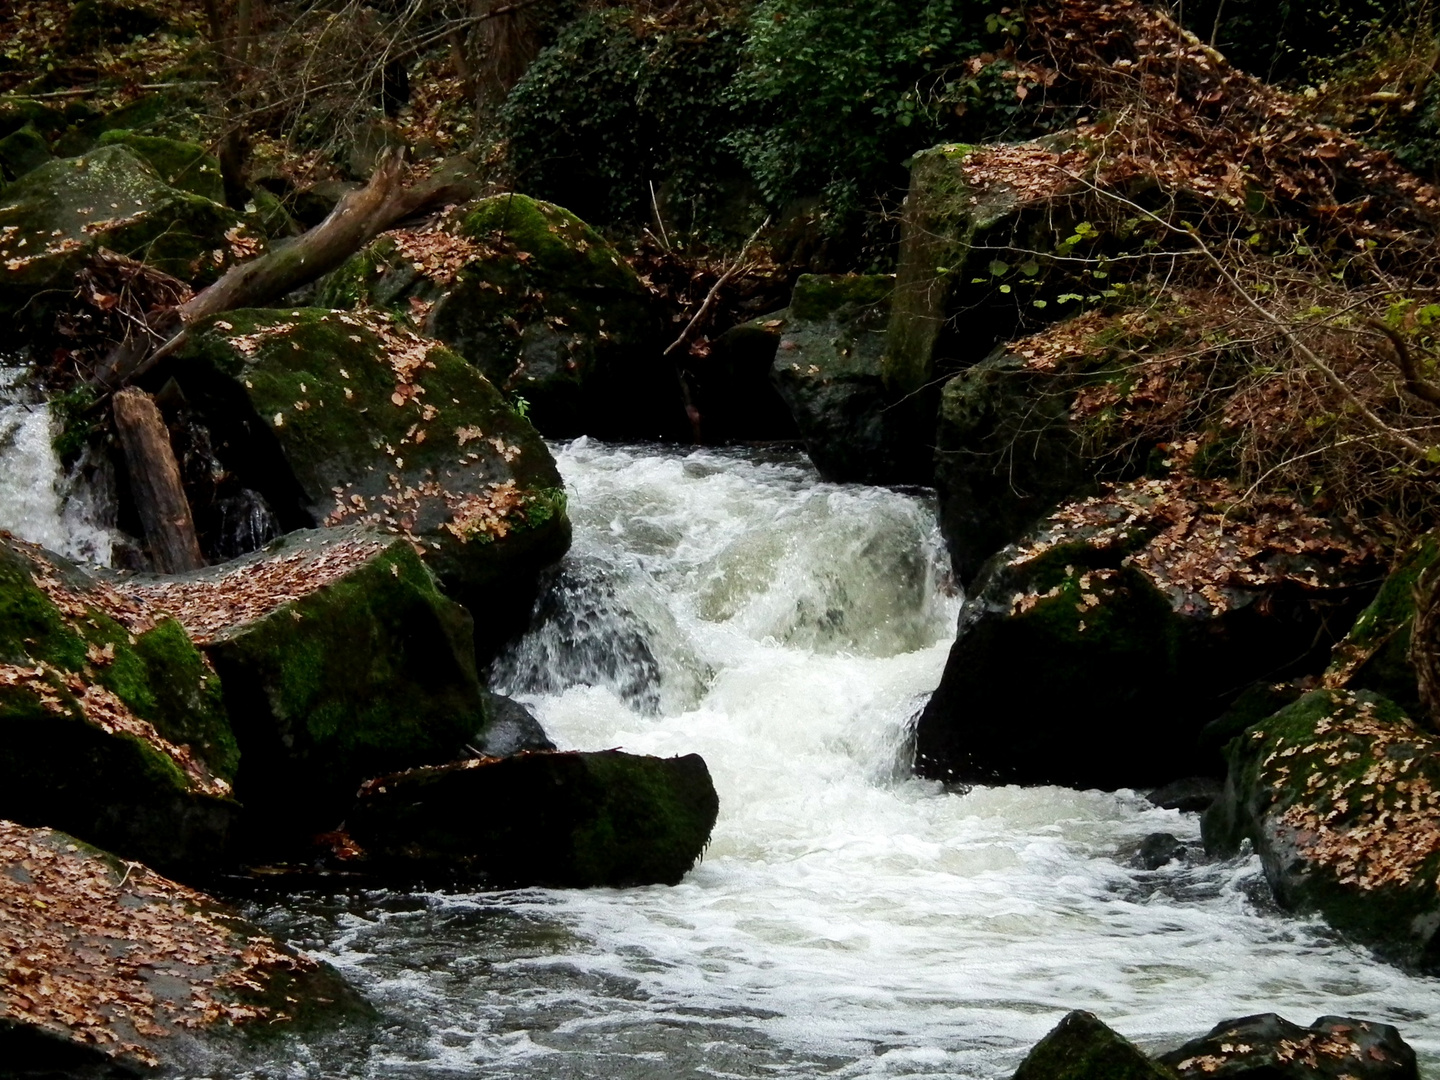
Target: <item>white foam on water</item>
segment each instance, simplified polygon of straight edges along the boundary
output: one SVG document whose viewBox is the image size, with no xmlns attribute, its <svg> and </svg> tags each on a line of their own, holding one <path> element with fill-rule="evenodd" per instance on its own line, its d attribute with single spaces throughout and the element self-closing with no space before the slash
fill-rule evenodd
<svg viewBox="0 0 1440 1080">
<path fill-rule="evenodd" d="M 23 539 L 82 562 L 109 565 L 114 536 L 97 522 L 97 509 L 66 475 L 52 445 L 53 421 L 47 406 L 33 395 L 26 384 L 27 372 L 25 368 L 0 366 L 0 527 Z"/>
<path fill-rule="evenodd" d="M 818 483 L 807 466 L 730 454 L 609 448 L 581 440 L 558 451 L 576 527 L 575 558 L 605 579 L 583 623 L 603 639 L 610 610 L 623 609 L 634 653 L 671 688 L 657 698 L 630 697 L 623 678 L 589 679 L 584 664 L 527 689 L 520 652 L 564 662 L 543 624 L 500 666 L 562 747 L 705 756 L 720 796 L 720 816 L 703 862 L 676 888 L 409 896 L 395 911 L 367 911 L 319 937 L 322 948 L 387 1008 L 427 1034 L 384 1044 L 357 1071 L 374 1076 L 1008 1076 L 1023 1053 L 1069 1009 L 1084 1008 L 1151 1048 L 1171 1047 L 1229 1017 L 1274 1010 L 1301 1024 L 1329 1012 L 1396 1023 L 1432 1069 L 1440 1060 L 1440 980 L 1409 976 L 1334 938 L 1319 922 L 1287 916 L 1270 906 L 1256 860 L 1204 861 L 1195 816 L 1154 808 L 1135 793 L 982 787 L 962 796 L 908 776 L 907 725 L 943 670 L 960 602 L 946 591 L 945 557 L 931 507 L 918 495 Z M 1151 872 L 1130 867 L 1125 850 L 1156 830 L 1173 833 L 1197 852 L 1195 861 Z"/>
</svg>

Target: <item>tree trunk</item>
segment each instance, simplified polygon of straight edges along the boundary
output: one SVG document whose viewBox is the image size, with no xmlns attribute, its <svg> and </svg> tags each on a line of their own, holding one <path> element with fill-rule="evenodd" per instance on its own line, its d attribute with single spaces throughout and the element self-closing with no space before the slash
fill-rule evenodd
<svg viewBox="0 0 1440 1080">
<path fill-rule="evenodd" d="M 136 388 L 126 388 L 113 396 L 112 405 L 117 434 L 124 453 L 132 492 L 155 568 L 159 573 L 172 574 L 197 569 L 205 565 L 198 543 L 189 505 L 184 492 L 179 469 L 161 413 L 149 395 Z"/>
</svg>

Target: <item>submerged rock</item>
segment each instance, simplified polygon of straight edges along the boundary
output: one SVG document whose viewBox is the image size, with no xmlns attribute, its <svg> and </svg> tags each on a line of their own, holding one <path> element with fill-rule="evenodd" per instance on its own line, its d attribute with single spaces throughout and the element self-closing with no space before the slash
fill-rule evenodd
<svg viewBox="0 0 1440 1080">
<path fill-rule="evenodd" d="M 1091 1013 L 1077 1010 L 1070 1013 L 1030 1051 L 1013 1076 L 1013 1080 L 1175 1080 L 1169 1070 L 1151 1060 L 1135 1045 L 1111 1029 Z"/>
<path fill-rule="evenodd" d="M 1184 1080 L 1213 1077 L 1233 1080 L 1419 1080 L 1416 1054 L 1392 1025 L 1334 1016 L 1321 1016 L 1308 1029 L 1289 1022 L 1271 1012 L 1223 1022 L 1206 1035 L 1159 1057 L 1158 1061 L 1174 1070 Z"/>
<path fill-rule="evenodd" d="M 1288 908 L 1321 913 L 1334 927 L 1401 965 L 1434 972 L 1440 968 L 1440 739 L 1419 730 L 1395 704 L 1366 691 L 1316 690 L 1236 738 L 1228 747 L 1229 772 L 1224 793 L 1203 819 L 1206 848 L 1220 854 L 1234 854 L 1244 839 L 1252 841 L 1278 903 Z"/>
<path fill-rule="evenodd" d="M 414 544 L 451 594 L 479 614 L 477 644 L 490 650 L 528 616 L 536 574 L 563 554 L 571 539 L 562 482 L 550 452 L 536 430 L 511 408 L 490 382 L 446 347 L 410 332 L 383 314 L 302 309 L 233 311 L 202 323 L 169 369 L 211 429 L 216 453 L 244 486 L 261 492 L 285 529 L 365 523 L 403 535 Z"/>
<path fill-rule="evenodd" d="M 876 483 L 928 482 L 930 474 L 930 424 L 917 422 L 910 404 L 889 398 L 882 373 L 886 323 L 894 280 L 887 276 L 835 276 L 803 275 L 797 280 L 770 376 L 792 414 L 813 463 L 827 481 Z"/>
<path fill-rule="evenodd" d="M 606 751 L 594 753 L 526 753 L 503 759 L 478 759 L 380 778 L 366 784 L 347 821 L 347 831 L 374 861 L 404 874 L 480 874 L 494 884 L 588 887 L 678 883 L 701 856 L 718 815 L 718 799 L 705 763 L 699 755 L 661 758 Z"/>
<path fill-rule="evenodd" d="M 916 769 L 923 776 L 954 782 L 1046 783 L 1105 788 L 1150 786 L 1221 769 L 1221 761 L 1201 751 L 1199 734 L 1247 684 L 1291 671 L 1315 671 L 1326 661 L 1328 627 L 1343 623 L 1360 598 L 1351 581 L 1366 575 L 1367 555 L 1326 523 L 1291 505 L 1240 509 L 1228 485 L 1180 477 L 1115 486 L 1102 495 L 1063 507 L 988 564 L 960 615 L 959 630 L 941 682 L 918 722 Z"/>
<path fill-rule="evenodd" d="M 44 314 L 31 300 L 43 290 L 71 291 L 75 272 L 88 256 L 102 247 L 143 261 L 148 265 L 190 283 L 207 283 L 238 259 L 254 253 L 254 240 L 243 235 L 243 219 L 226 206 L 167 183 L 153 167 L 125 145 L 108 145 L 79 157 L 53 160 L 33 170 L 0 191 L 0 313 L 39 327 Z"/>
<path fill-rule="evenodd" d="M 453 760 L 486 724 L 485 704 L 477 678 L 470 613 L 440 593 L 433 578 L 406 541 L 354 526 L 291 534 L 237 561 L 183 575 L 132 579 L 121 585 L 124 594 L 174 616 L 189 630 L 224 678 L 226 705 L 244 754 L 236 789 L 245 806 L 247 846 L 274 846 L 337 826 L 362 780 L 383 773 Z"/>
<path fill-rule="evenodd" d="M 240 756 L 223 707 L 220 679 L 177 622 L 108 588 L 58 556 L 0 534 L 0 816 L 29 824 L 57 826 L 127 857 L 167 868 L 203 866 L 220 858 L 239 807 L 230 795 Z"/>
<path fill-rule="evenodd" d="M 673 368 L 661 358 L 660 328 L 644 286 L 614 248 L 583 221 L 558 206 L 516 193 L 479 200 L 430 230 L 389 232 L 326 282 L 320 301 L 342 307 L 362 302 L 389 307 L 411 306 L 423 314 L 425 332 L 447 343 L 512 398 L 524 398 L 537 427 L 550 438 L 586 434 L 630 438 L 669 433 L 684 423 Z"/>
<path fill-rule="evenodd" d="M 332 969 L 285 947 L 207 896 L 168 880 L 138 862 L 127 862 L 61 833 L 0 821 L 0 958 L 0 1072 L 7 1076 L 111 1077 L 136 1075 L 154 1065 L 175 1064 L 185 1044 L 210 1035 L 279 1030 L 297 1025 L 369 1019 L 375 1013 Z"/>
</svg>

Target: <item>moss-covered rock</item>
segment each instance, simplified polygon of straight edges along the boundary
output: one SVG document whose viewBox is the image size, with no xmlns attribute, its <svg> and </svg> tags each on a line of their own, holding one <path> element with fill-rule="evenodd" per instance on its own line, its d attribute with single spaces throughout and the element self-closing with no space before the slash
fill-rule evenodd
<svg viewBox="0 0 1440 1080">
<path fill-rule="evenodd" d="M 1277 900 L 1288 908 L 1321 913 L 1333 926 L 1394 962 L 1428 971 L 1440 970 L 1440 744 L 1440 739 L 1419 730 L 1396 704 L 1368 691 L 1316 690 L 1237 737 L 1227 748 L 1229 770 L 1224 793 L 1203 819 L 1207 849 L 1230 855 L 1247 837 L 1255 847 Z"/>
<path fill-rule="evenodd" d="M 565 553 L 570 535 L 563 488 L 554 460 L 537 432 L 478 371 L 442 345 L 417 336 L 383 314 L 301 309 L 293 311 L 241 310 L 203 322 L 170 367 L 189 400 L 209 423 L 218 455 L 246 486 L 261 492 L 286 529 L 365 522 L 400 534 L 413 542 L 450 593 L 478 615 L 477 642 L 487 649 L 527 615 L 536 573 Z"/>
<path fill-rule="evenodd" d="M 0 183 L 18 178 L 49 161 L 52 157 L 46 139 L 29 124 L 0 139 Z"/>
<path fill-rule="evenodd" d="M 180 140 L 139 134 L 127 129 L 115 129 L 103 133 L 98 140 L 98 146 L 122 145 L 151 166 L 166 184 L 217 203 L 224 203 L 224 192 L 219 161 L 199 144 Z"/>
<path fill-rule="evenodd" d="M 101 246 L 139 260 L 188 282 L 207 284 L 236 259 L 230 239 L 243 224 L 240 217 L 225 206 L 167 184 L 154 169 L 125 145 L 110 145 L 79 157 L 52 160 L 0 190 L 0 314 L 33 327 L 42 325 L 50 306 L 43 301 L 47 290 L 69 293 L 73 276 L 86 257 Z"/>
<path fill-rule="evenodd" d="M 689 357 L 687 378 L 705 442 L 717 443 L 793 439 L 800 433 L 786 403 L 770 379 L 771 370 L 788 321 L 788 311 L 779 311 L 732 327 L 711 342 L 707 357 Z"/>
<path fill-rule="evenodd" d="M 51 823 L 129 857 L 172 868 L 213 862 L 221 855 L 238 808 L 230 794 L 238 763 L 237 745 L 224 712 L 219 678 L 177 623 L 120 596 L 53 554 L 0 536 L 0 816 L 27 823 Z"/>
<path fill-rule="evenodd" d="M 338 826 L 361 781 L 379 774 L 455 759 L 486 724 L 485 705 L 477 677 L 470 613 L 439 593 L 433 577 L 405 540 L 354 526 L 290 534 L 263 550 L 222 565 L 180 576 L 129 579 L 120 586 L 124 595 L 172 615 L 188 628 L 225 680 L 227 707 L 244 755 L 236 789 L 246 808 L 246 837 L 251 846 L 311 835 Z"/>
<path fill-rule="evenodd" d="M 790 411 L 816 467 L 827 481 L 880 483 L 929 482 L 931 423 L 918 423 L 908 403 L 890 399 L 883 382 L 882 365 L 889 302 L 895 280 L 885 275 L 803 275 L 797 280 L 770 376 Z"/>
<path fill-rule="evenodd" d="M 321 290 L 320 302 L 342 307 L 361 302 L 409 310 L 409 301 L 418 302 L 425 332 L 449 344 L 511 398 L 524 397 L 537 427 L 548 436 L 595 435 L 633 437 L 668 432 L 683 420 L 673 370 L 660 356 L 659 325 L 642 283 L 613 247 L 585 223 L 558 206 L 516 194 L 481 199 L 433 230 L 390 232 L 332 276 Z"/>
<path fill-rule="evenodd" d="M 1077 1010 L 1064 1017 L 1056 1027 L 1034 1046 L 1014 1074 L 1013 1080 L 1174 1080 L 1174 1073 L 1151 1060 L 1135 1045 L 1111 1029 L 1091 1013 Z"/>
<path fill-rule="evenodd" d="M 441 874 L 479 873 L 492 883 L 568 887 L 677 884 L 701 856 L 718 814 L 718 799 L 703 759 L 695 754 L 667 759 L 611 751 L 592 753 L 531 752 L 501 759 L 480 759 L 378 779 L 366 785 L 347 821 L 349 832 L 374 862 L 402 872 Z"/>
<path fill-rule="evenodd" d="M 882 368 L 886 388 L 896 396 L 919 393 L 939 376 L 982 360 L 998 342 L 1013 338 L 1029 311 L 1045 312 L 1026 301 L 1049 303 L 1032 285 L 1043 277 L 1050 262 L 1045 255 L 1063 245 L 1073 220 L 1069 208 L 1073 193 L 1081 187 L 1065 173 L 1081 164 L 1064 137 L 1052 136 L 1027 144 L 974 147 L 962 144 L 943 144 L 916 155 L 911 162 L 911 179 L 902 218 L 900 251 Z M 1011 265 L 1000 252 L 1028 251 L 1030 264 Z"/>
<path fill-rule="evenodd" d="M 1390 699 L 1412 716 L 1423 716 L 1425 711 L 1419 696 L 1416 673 L 1409 659 L 1411 632 L 1415 614 L 1415 589 L 1420 575 L 1440 559 L 1440 537 L 1428 533 L 1399 557 L 1374 600 L 1356 619 L 1348 634 L 1335 648 L 1331 664 L 1325 674 L 1325 685 L 1333 689 L 1372 690 Z"/>
<path fill-rule="evenodd" d="M 156 1065 L 182 1066 L 195 1039 L 372 1019 L 374 1012 L 331 968 L 282 945 L 211 898 L 170 881 L 138 862 L 122 860 L 62 833 L 0 821 L 0 957 L 0 1071 L 9 1076 L 117 1077 L 146 1074 Z"/>
<path fill-rule="evenodd" d="M 1289 1022 L 1271 1012 L 1221 1022 L 1207 1034 L 1157 1058 L 1185 1080 L 1213 1077 L 1226 1080 L 1419 1080 L 1416 1054 L 1392 1025 L 1336 1016 L 1321 1016 L 1308 1029 Z"/>
<path fill-rule="evenodd" d="M 1062 507 L 985 566 L 961 612 L 958 634 L 939 686 L 918 722 L 916 770 L 944 781 L 1046 783 L 1099 788 L 1140 787 L 1221 770 L 1218 754 L 1204 752 L 1198 737 L 1248 684 L 1319 671 L 1328 655 L 1329 631 L 1367 599 L 1362 585 L 1369 568 L 1366 552 L 1324 520 L 1307 516 L 1297 507 L 1241 508 L 1227 485 L 1177 478 L 1113 486 L 1097 496 Z"/>
<path fill-rule="evenodd" d="M 1081 454 L 1081 439 L 1070 423 L 1070 392 L 1065 380 L 1049 373 L 1030 370 L 1022 357 L 999 352 L 949 380 L 942 391 L 935 442 L 935 485 L 939 493 L 942 527 L 956 575 L 963 581 L 970 582 L 988 557 L 1018 538 L 1045 512 L 1089 483 L 1093 479 Z"/>
</svg>

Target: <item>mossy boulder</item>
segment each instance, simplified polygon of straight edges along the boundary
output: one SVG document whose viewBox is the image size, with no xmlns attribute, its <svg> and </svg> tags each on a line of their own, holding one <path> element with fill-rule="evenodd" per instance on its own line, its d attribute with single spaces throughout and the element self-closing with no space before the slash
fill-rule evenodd
<svg viewBox="0 0 1440 1080">
<path fill-rule="evenodd" d="M 381 312 L 238 310 L 200 323 L 168 369 L 209 426 L 218 456 L 246 486 L 262 493 L 286 530 L 321 525 L 370 524 L 402 535 L 413 542 L 451 595 L 478 613 L 477 644 L 488 650 L 527 616 L 537 573 L 565 553 L 571 536 L 561 479 L 545 442 L 484 376 L 445 346 L 418 336 Z"/>
<path fill-rule="evenodd" d="M 0 535 L 0 817 L 32 824 L 53 824 L 126 856 L 169 868 L 191 868 L 220 859 L 239 806 L 230 795 L 240 756 L 224 710 L 219 677 L 178 623 L 117 594 L 60 557 Z"/>
<path fill-rule="evenodd" d="M 0 313 L 29 327 L 41 327 L 51 306 L 43 300 L 49 289 L 65 295 L 73 289 L 73 275 L 88 256 L 101 247 L 132 257 L 188 282 L 205 285 L 237 259 L 230 237 L 238 237 L 243 220 L 229 208 L 166 183 L 155 169 L 125 145 L 109 145 L 82 156 L 49 161 L 0 190 Z"/>
<path fill-rule="evenodd" d="M 796 282 L 770 377 L 790 411 L 813 463 L 825 479 L 840 482 L 891 483 L 929 481 L 932 421 L 918 423 L 908 403 L 890 399 L 883 382 L 882 365 L 889 302 L 895 280 L 885 275 L 802 275 Z"/>
<path fill-rule="evenodd" d="M 800 433 L 786 403 L 769 378 L 788 320 L 788 310 L 782 310 L 732 327 L 712 341 L 707 356 L 687 358 L 687 376 L 703 439 L 708 443 L 720 443 L 793 439 Z"/>
<path fill-rule="evenodd" d="M 941 681 L 918 722 L 916 770 L 924 776 L 956 783 L 1043 783 L 1104 788 L 1153 786 L 1188 776 L 1220 773 L 1220 755 L 1202 748 L 1200 734 L 1248 684 L 1320 671 L 1328 655 L 1331 627 L 1344 624 L 1366 598 L 1367 552 L 1327 522 L 1291 506 L 1249 510 L 1235 505 L 1237 494 L 1225 484 L 1178 478 L 1111 486 L 1095 497 L 1063 506 L 985 565 L 961 612 L 957 637 Z"/>
<path fill-rule="evenodd" d="M 649 436 L 673 431 L 684 421 L 672 366 L 661 357 L 660 325 L 641 280 L 607 241 L 573 214 L 552 204 L 515 194 L 485 198 L 459 211 L 441 226 L 423 232 L 397 231 L 387 234 L 331 277 L 321 291 L 320 302 L 342 307 L 360 302 L 408 310 L 412 300 L 423 314 L 423 331 L 448 344 L 511 398 L 524 398 L 537 428 L 550 438 L 587 434 L 615 437 Z"/>
<path fill-rule="evenodd" d="M 224 203 L 224 192 L 219 161 L 199 144 L 181 140 L 140 134 L 127 129 L 115 129 L 103 133 L 98 140 L 98 146 L 122 145 L 152 167 L 166 184 L 217 203 Z"/>
<path fill-rule="evenodd" d="M 1000 351 L 949 380 L 942 389 L 935 443 L 935 485 L 939 493 L 941 523 L 955 572 L 962 582 L 970 582 L 986 560 L 1003 546 L 1016 540 L 1046 512 L 1087 485 L 1093 477 L 1082 454 L 1080 435 L 1070 423 L 1070 392 L 1065 380 L 1050 373 L 1031 370 L 1023 358 Z"/>
<path fill-rule="evenodd" d="M 52 156 L 45 138 L 29 124 L 0 139 L 0 183 L 16 179 L 51 160 Z"/>
<path fill-rule="evenodd" d="M 1150 1059 L 1135 1045 L 1111 1029 L 1091 1013 L 1077 1010 L 1066 1015 L 1054 1029 L 1032 1048 L 1013 1076 L 1013 1080 L 1175 1080 L 1173 1072 Z"/>
<path fill-rule="evenodd" d="M 1184 1080 L 1214 1077 L 1223 1080 L 1403 1080 L 1419 1080 L 1416 1054 L 1392 1025 L 1344 1017 L 1322 1016 L 1306 1029 L 1275 1014 L 1269 1013 L 1223 1021 L 1207 1034 L 1157 1058 Z"/>
<path fill-rule="evenodd" d="M 611 752 L 531 752 L 501 759 L 485 758 L 378 779 L 366 785 L 346 822 L 350 834 L 375 864 L 409 874 L 478 874 L 494 884 L 588 887 L 678 883 L 702 855 L 718 813 L 718 799 L 704 760 L 695 754 L 670 759 Z"/>
<path fill-rule="evenodd" d="M 1412 716 L 1423 716 L 1425 711 L 1420 699 L 1415 670 L 1409 659 L 1411 632 L 1415 614 L 1415 589 L 1420 576 L 1440 559 L 1440 537 L 1428 533 L 1400 556 L 1373 601 L 1357 618 L 1344 639 L 1336 646 L 1331 663 L 1325 674 L 1325 685 L 1333 689 L 1372 690 L 1390 699 Z"/>
<path fill-rule="evenodd" d="M 182 576 L 130 578 L 121 585 L 123 594 L 172 615 L 189 629 L 223 677 L 229 714 L 244 753 L 236 789 L 246 808 L 246 839 L 251 847 L 326 831 L 338 825 L 362 781 L 378 774 L 452 760 L 487 726 L 486 708 L 476 671 L 470 613 L 440 593 L 433 577 L 406 540 L 355 526 L 293 533 L 246 557 Z"/>
<path fill-rule="evenodd" d="M 1047 282 L 1055 265 L 1048 253 L 1066 253 L 1076 220 L 1071 209 L 1074 194 L 1084 187 L 1066 174 L 1082 167 L 1082 156 L 1065 136 L 1050 136 L 1030 143 L 978 146 L 945 143 L 915 155 L 901 222 L 901 242 L 882 368 L 886 389 L 896 396 L 920 393 L 937 378 L 982 360 L 1000 341 L 1011 340 L 1027 321 L 1045 321 L 1054 308 L 1058 282 Z M 1005 255 L 1013 250 L 1027 253 L 1022 257 Z"/>
<path fill-rule="evenodd" d="M 185 1067 L 197 1040 L 371 1020 L 375 1012 L 332 968 L 287 948 L 210 897 L 170 881 L 138 862 L 123 860 L 65 834 L 0 820 L 0 957 L 0 1070 L 7 1076 L 57 1076 L 87 1078 L 148 1075 L 155 1066 Z"/>
<path fill-rule="evenodd" d="M 1419 729 L 1397 705 L 1369 691 L 1315 690 L 1233 740 L 1227 748 L 1229 770 L 1224 793 L 1202 820 L 1207 849 L 1230 855 L 1248 838 L 1259 855 L 1277 901 L 1287 908 L 1319 913 L 1334 927 L 1396 963 L 1430 972 L 1440 971 L 1440 798 L 1440 739 Z"/>
</svg>

